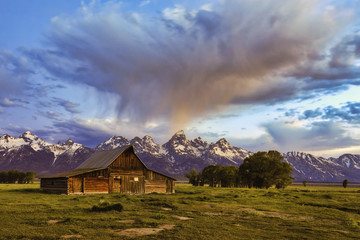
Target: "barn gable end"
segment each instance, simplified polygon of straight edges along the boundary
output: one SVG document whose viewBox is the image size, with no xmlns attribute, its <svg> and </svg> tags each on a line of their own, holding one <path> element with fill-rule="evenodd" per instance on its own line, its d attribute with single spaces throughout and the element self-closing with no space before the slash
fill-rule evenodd
<svg viewBox="0 0 360 240">
<path fill-rule="evenodd" d="M 122 147 L 113 150 L 98 152 L 94 154 L 77 168 L 73 170 L 57 174 L 45 176 L 41 177 L 41 189 L 45 191 L 57 193 L 74 194 L 107 193 L 111 193 L 115 192 L 133 194 L 141 194 L 154 192 L 163 193 L 175 193 L 175 179 L 160 173 L 150 170 L 146 166 L 135 153 L 132 145 Z"/>
</svg>

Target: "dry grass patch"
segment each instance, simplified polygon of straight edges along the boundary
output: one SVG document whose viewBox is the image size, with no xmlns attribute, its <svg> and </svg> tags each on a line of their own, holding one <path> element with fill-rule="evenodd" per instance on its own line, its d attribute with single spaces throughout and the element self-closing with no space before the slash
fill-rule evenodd
<svg viewBox="0 0 360 240">
<path fill-rule="evenodd" d="M 130 224 L 134 224 L 135 222 L 135 220 L 127 219 L 129 220 L 117 220 L 117 222 L 121 223 Z"/>
<path fill-rule="evenodd" d="M 78 238 L 82 238 L 84 236 L 80 235 L 62 235 L 64 236 L 61 236 L 61 238 L 68 239 L 76 238 L 74 239 Z"/>
<path fill-rule="evenodd" d="M 165 211 L 170 211 L 174 209 L 170 208 L 162 207 L 161 209 Z"/>
<path fill-rule="evenodd" d="M 176 225 L 169 224 L 167 225 L 163 225 L 156 228 L 135 228 L 127 229 L 120 231 L 116 231 L 116 233 L 123 236 L 132 237 L 136 237 L 148 235 L 156 234 L 164 230 L 169 229 L 167 230 L 174 228 L 175 226 Z"/>
<path fill-rule="evenodd" d="M 173 216 L 181 220 L 186 220 L 184 221 L 189 220 L 193 219 L 193 218 L 181 216 L 175 216 L 177 215 Z"/>
<path fill-rule="evenodd" d="M 47 223 L 50 224 L 55 224 L 65 222 L 65 220 L 57 219 L 51 219 L 53 220 L 48 220 Z"/>
</svg>

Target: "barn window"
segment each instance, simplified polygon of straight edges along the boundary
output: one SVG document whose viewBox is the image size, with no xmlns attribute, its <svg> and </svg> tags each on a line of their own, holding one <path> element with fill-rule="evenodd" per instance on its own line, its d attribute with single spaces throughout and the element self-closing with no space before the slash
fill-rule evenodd
<svg viewBox="0 0 360 240">
<path fill-rule="evenodd" d="M 138 177 L 134 177 L 134 181 L 137 182 L 139 181 Z"/>
</svg>

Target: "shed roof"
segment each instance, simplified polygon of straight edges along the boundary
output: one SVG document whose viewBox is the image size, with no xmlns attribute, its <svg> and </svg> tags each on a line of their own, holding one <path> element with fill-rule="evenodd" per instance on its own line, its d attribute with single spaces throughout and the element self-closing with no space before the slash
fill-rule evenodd
<svg viewBox="0 0 360 240">
<path fill-rule="evenodd" d="M 90 172 L 98 170 L 102 170 L 100 169 L 75 169 L 68 171 L 54 174 L 50 175 L 40 176 L 40 178 L 65 178 L 74 176 Z"/>
</svg>

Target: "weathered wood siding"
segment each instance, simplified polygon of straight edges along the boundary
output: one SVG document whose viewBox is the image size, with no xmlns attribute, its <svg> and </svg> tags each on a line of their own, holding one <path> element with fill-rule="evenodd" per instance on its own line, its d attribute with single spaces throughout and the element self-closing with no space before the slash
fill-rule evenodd
<svg viewBox="0 0 360 240">
<path fill-rule="evenodd" d="M 112 173 L 115 170 L 121 170 L 125 172 L 130 174 L 133 172 L 137 172 L 142 171 L 144 170 L 144 166 L 135 154 L 129 149 L 125 151 L 119 156 L 117 158 L 114 162 L 109 165 L 110 169 Z M 143 175 L 143 173 L 140 174 Z"/>
<path fill-rule="evenodd" d="M 145 193 L 150 193 L 154 192 L 161 193 L 174 193 L 175 191 L 175 181 L 159 173 L 150 170 L 146 170 L 145 191 Z"/>
<path fill-rule="evenodd" d="M 144 174 L 145 168 L 138 157 L 129 149 L 120 155 L 109 167 L 110 178 L 109 179 L 109 188 L 110 192 L 131 193 L 137 194 L 141 194 L 145 193 L 145 181 Z"/>
<path fill-rule="evenodd" d="M 109 179 L 107 178 L 91 177 L 88 177 L 84 178 L 84 193 L 108 193 L 109 191 Z"/>
<path fill-rule="evenodd" d="M 69 191 L 68 189 L 69 194 L 86 193 L 108 193 L 109 191 L 109 184 L 108 171 L 109 170 L 105 169 L 103 170 L 99 170 L 90 172 L 69 178 L 68 183 L 70 184 L 68 185 Z"/>
<path fill-rule="evenodd" d="M 68 192 L 68 185 L 67 178 L 55 178 L 49 179 L 43 178 L 45 179 L 41 179 L 40 188 L 41 190 L 52 193 L 60 193 L 67 194 Z"/>
</svg>

